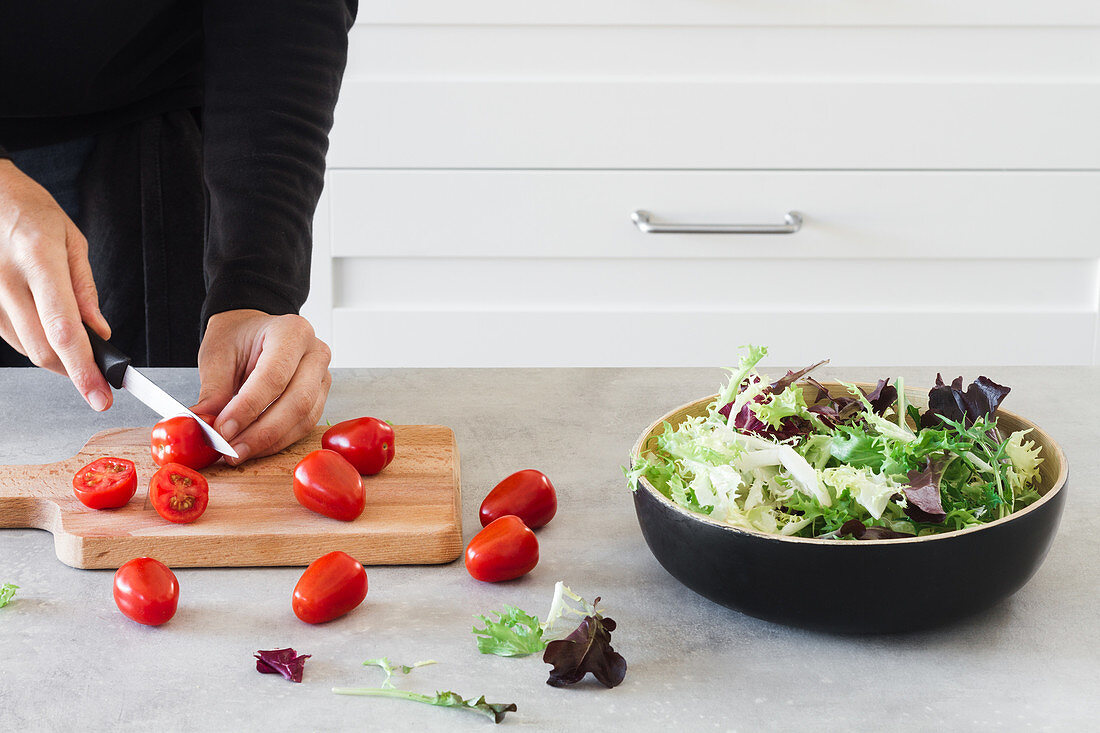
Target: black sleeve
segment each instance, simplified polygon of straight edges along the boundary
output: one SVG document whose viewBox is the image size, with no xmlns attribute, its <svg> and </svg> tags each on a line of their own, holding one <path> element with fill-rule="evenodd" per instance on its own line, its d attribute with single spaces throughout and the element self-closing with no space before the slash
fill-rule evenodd
<svg viewBox="0 0 1100 733">
<path fill-rule="evenodd" d="M 313 216 L 322 188 L 328 137 L 347 54 L 348 33 L 357 11 L 357 0 L 206 0 L 203 13 L 204 46 L 203 149 L 204 180 L 209 198 L 205 267 L 207 294 L 203 310 L 203 324 L 215 313 L 248 307 L 274 314 L 296 313 L 308 295 Z"/>
</svg>

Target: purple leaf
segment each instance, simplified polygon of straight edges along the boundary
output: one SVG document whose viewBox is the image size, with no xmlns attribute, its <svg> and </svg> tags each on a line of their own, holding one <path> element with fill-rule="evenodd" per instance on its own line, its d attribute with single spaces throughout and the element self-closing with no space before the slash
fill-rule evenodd
<svg viewBox="0 0 1100 733">
<path fill-rule="evenodd" d="M 627 667 L 625 659 L 612 648 L 610 642 L 611 633 L 617 626 L 613 620 L 596 614 L 585 617 L 577 629 L 563 639 L 550 642 L 544 652 L 543 661 L 553 666 L 546 684 L 559 687 L 575 684 L 590 673 L 601 683 L 610 689 L 623 681 Z"/>
<path fill-rule="evenodd" d="M 797 371 L 788 371 L 786 375 L 770 385 L 770 391 L 775 395 L 781 394 L 784 390 L 816 368 L 829 362 L 825 359 Z"/>
<path fill-rule="evenodd" d="M 979 376 L 964 392 L 962 388 L 962 377 L 955 378 L 950 386 L 944 384 L 941 376 L 937 374 L 936 385 L 930 390 L 928 410 L 921 416 L 921 427 L 938 427 L 944 418 L 957 422 L 971 424 L 980 417 L 993 418 L 997 409 L 1011 389 L 996 383 L 984 376 Z"/>
<path fill-rule="evenodd" d="M 887 409 L 897 401 L 898 395 L 896 387 L 889 384 L 889 379 L 881 379 L 874 390 L 866 396 L 872 407 L 875 414 L 882 416 Z"/>
<path fill-rule="evenodd" d="M 923 470 L 909 470 L 907 477 L 909 484 L 902 488 L 907 504 L 905 510 L 906 514 L 915 521 L 930 523 L 942 523 L 946 516 L 941 499 L 940 482 L 948 461 L 935 461 L 928 459 L 926 466 Z"/>
<path fill-rule="evenodd" d="M 843 524 L 837 533 L 840 535 L 849 535 L 858 540 L 871 540 L 888 539 L 909 538 L 915 536 L 910 534 L 896 531 L 886 527 L 878 526 L 866 526 L 858 519 L 850 519 Z"/>
<path fill-rule="evenodd" d="M 311 655 L 298 656 L 293 648 L 272 650 L 260 650 L 254 655 L 257 660 L 256 665 L 257 671 L 267 674 L 280 674 L 290 681 L 298 683 L 302 682 L 304 663 Z"/>
</svg>

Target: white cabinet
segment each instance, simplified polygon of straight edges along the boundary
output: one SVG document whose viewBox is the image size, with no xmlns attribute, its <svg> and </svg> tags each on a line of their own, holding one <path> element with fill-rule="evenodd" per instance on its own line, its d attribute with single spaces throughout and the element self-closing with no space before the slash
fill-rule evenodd
<svg viewBox="0 0 1100 733">
<path fill-rule="evenodd" d="M 743 342 L 769 343 L 777 362 L 795 363 L 830 356 L 835 364 L 1090 363 L 1097 361 L 1100 242 L 1094 223 L 1100 184 L 1100 13 L 1085 3 L 921 3 L 878 9 L 838 2 L 829 16 L 808 0 L 768 4 L 573 2 L 537 11 L 522 4 L 483 1 L 460 4 L 422 1 L 365 5 L 356 29 L 333 136 L 326 193 L 318 214 L 311 314 L 341 366 L 710 365 L 730 363 Z M 662 221 L 686 223 L 781 223 L 788 210 L 804 214 L 796 234 L 645 234 L 631 223 L 631 213 L 643 208 Z M 797 23 L 784 23 L 780 6 L 804 9 Z"/>
</svg>

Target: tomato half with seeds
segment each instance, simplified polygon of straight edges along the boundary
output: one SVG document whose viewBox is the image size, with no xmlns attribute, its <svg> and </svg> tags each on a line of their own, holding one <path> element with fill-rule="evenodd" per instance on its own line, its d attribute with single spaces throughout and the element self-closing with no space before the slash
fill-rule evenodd
<svg viewBox="0 0 1100 733">
<path fill-rule="evenodd" d="M 480 507 L 479 516 L 481 524 L 485 526 L 502 516 L 511 514 L 520 517 L 529 528 L 534 529 L 545 525 L 555 516 L 557 507 L 556 492 L 548 477 L 540 471 L 533 469 L 525 469 L 512 474 L 505 478 L 486 496 Z"/>
<path fill-rule="evenodd" d="M 205 511 L 208 505 L 209 493 L 208 483 L 202 475 L 187 467 L 179 464 L 169 463 L 158 470 L 151 479 L 149 491 L 149 498 L 155 509 L 163 518 L 176 523 L 190 523 L 199 518 Z"/>
<path fill-rule="evenodd" d="M 366 596 L 368 589 L 367 575 L 362 565 L 347 553 L 340 551 L 335 551 L 322 556 L 309 565 L 300 578 L 293 592 L 292 607 L 295 614 L 303 621 L 313 624 L 326 622 L 344 615 L 360 605 Z"/>
<path fill-rule="evenodd" d="M 93 509 L 116 508 L 126 505 L 136 492 L 137 480 L 135 464 L 130 460 L 114 457 L 102 457 L 83 467 L 77 472 L 73 479 L 74 495 L 86 506 Z"/>
<path fill-rule="evenodd" d="M 308 454 L 296 465 L 293 476 L 293 488 L 296 499 L 307 509 L 343 521 L 351 521 L 359 517 L 365 507 L 365 491 L 359 472 L 337 452 L 320 448 Z"/>
<path fill-rule="evenodd" d="M 506 515 L 495 520 L 485 527 L 470 541 L 465 554 L 465 565 L 471 576 L 478 580 L 489 582 L 497 582 L 517 578 L 529 572 L 537 565 L 539 557 L 538 543 L 534 534 L 518 516 Z"/>
<path fill-rule="evenodd" d="M 395 457 L 395 434 L 393 428 L 386 422 L 373 417 L 362 417 L 337 423 L 324 432 L 322 439 L 322 447 L 339 453 L 354 466 L 361 475 L 374 475 L 382 471 Z"/>
<path fill-rule="evenodd" d="M 121 566 L 114 576 L 113 597 L 120 611 L 129 618 L 141 624 L 156 626 L 171 620 L 177 609 L 179 594 L 179 586 L 176 576 L 168 567 L 159 561 L 148 557 L 140 557 L 131 560 Z"/>
<path fill-rule="evenodd" d="M 154 462 L 161 466 L 171 463 L 181 464 L 195 470 L 202 470 L 217 461 L 221 455 L 210 443 L 202 429 L 194 418 L 184 415 L 165 419 L 155 425 L 151 433 L 150 450 Z M 200 413 L 199 418 L 212 425 L 216 417 Z"/>
</svg>

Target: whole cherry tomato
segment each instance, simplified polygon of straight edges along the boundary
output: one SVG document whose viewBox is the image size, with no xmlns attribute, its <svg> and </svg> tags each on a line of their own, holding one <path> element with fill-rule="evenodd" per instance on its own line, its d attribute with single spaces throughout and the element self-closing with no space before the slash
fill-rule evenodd
<svg viewBox="0 0 1100 733">
<path fill-rule="evenodd" d="M 138 623 L 154 626 L 162 624 L 171 619 L 176 611 L 179 597 L 179 586 L 176 576 L 165 564 L 148 557 L 139 557 L 125 563 L 116 572 L 114 579 L 113 596 L 118 607 L 123 614 Z"/>
<path fill-rule="evenodd" d="M 539 557 L 538 543 L 534 534 L 518 516 L 507 515 L 494 520 L 474 537 L 466 548 L 465 559 L 466 567 L 471 576 L 478 580 L 492 582 L 514 579 L 527 573 L 537 565 Z"/>
<path fill-rule="evenodd" d="M 154 462 L 162 466 L 171 463 L 181 464 L 195 470 L 200 470 L 216 462 L 221 455 L 211 444 L 196 421 L 191 417 L 184 415 L 165 419 L 157 423 L 152 430 L 150 450 Z M 198 416 L 209 424 L 213 424 L 214 416 L 206 415 Z"/>
<path fill-rule="evenodd" d="M 83 467 L 75 475 L 72 482 L 76 497 L 86 506 L 94 509 L 115 508 L 123 506 L 129 502 L 136 490 L 137 480 L 135 464 L 130 460 L 113 457 L 102 457 Z"/>
<path fill-rule="evenodd" d="M 322 436 L 322 447 L 339 453 L 363 475 L 373 475 L 379 473 L 393 460 L 395 453 L 395 434 L 393 428 L 387 423 L 374 417 L 363 417 L 341 422 L 329 428 Z"/>
<path fill-rule="evenodd" d="M 149 490 L 149 498 L 155 509 L 163 518 L 176 523 L 190 523 L 199 518 L 207 508 L 209 497 L 208 483 L 202 475 L 183 465 L 169 463 L 159 469 L 152 477 Z"/>
<path fill-rule="evenodd" d="M 293 478 L 294 494 L 299 503 L 313 511 L 343 521 L 355 520 L 362 512 L 365 505 L 365 493 L 361 477 L 354 467 L 338 453 L 324 448 L 308 453 L 295 467 Z"/>
<path fill-rule="evenodd" d="M 529 528 L 534 529 L 545 525 L 555 516 L 557 505 L 555 489 L 550 481 L 542 472 L 532 469 L 525 469 L 512 474 L 501 481 L 486 497 L 480 507 L 480 521 L 483 527 L 501 517 L 509 514 L 518 516 Z"/>
<path fill-rule="evenodd" d="M 292 606 L 295 614 L 303 621 L 313 624 L 326 622 L 342 616 L 357 607 L 364 599 L 368 590 L 367 575 L 362 565 L 351 556 L 341 551 L 335 551 L 322 556 L 309 565 L 300 578 L 293 591 Z"/>
</svg>

